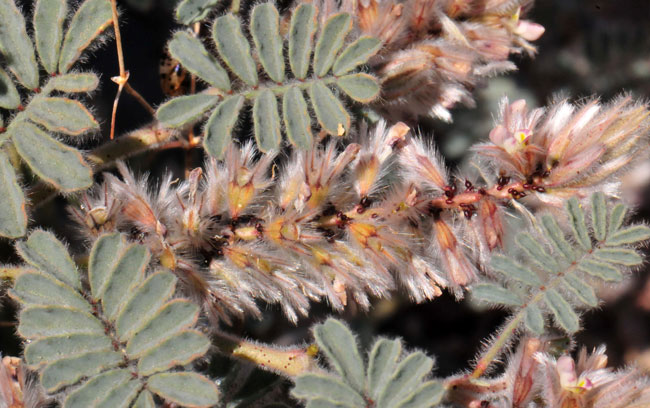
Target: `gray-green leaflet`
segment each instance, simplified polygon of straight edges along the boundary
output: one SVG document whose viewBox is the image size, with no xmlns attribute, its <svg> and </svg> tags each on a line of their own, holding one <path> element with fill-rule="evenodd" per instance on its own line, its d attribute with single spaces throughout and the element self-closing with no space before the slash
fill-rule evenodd
<svg viewBox="0 0 650 408">
<path fill-rule="evenodd" d="M 3 56 L 4 67 L 0 67 L 0 88 L 4 90 L 0 98 L 0 125 L 4 130 L 0 137 L 0 236 L 15 238 L 25 235 L 27 226 L 26 202 L 14 168 L 20 159 L 41 179 L 60 191 L 70 192 L 88 188 L 92 183 L 92 171 L 80 151 L 60 141 L 58 135 L 62 135 L 64 139 L 74 139 L 99 129 L 99 124 L 88 109 L 74 96 L 93 91 L 100 82 L 94 73 L 71 72 L 72 68 L 96 37 L 113 23 L 110 0 L 87 0 L 81 3 L 74 13 L 69 13 L 67 0 L 39 0 L 35 2 L 31 31 L 13 0 L 0 0 L 0 52 Z M 49 74 L 46 79 L 39 76 L 40 66 Z M 11 117 L 11 122 L 4 124 L 4 117 Z M 27 32 L 33 32 L 32 38 Z"/>
<path fill-rule="evenodd" d="M 240 18 L 230 13 L 216 18 L 212 27 L 212 38 L 223 66 L 194 35 L 186 31 L 177 31 L 168 46 L 170 54 L 189 71 L 204 81 L 209 87 L 202 93 L 174 98 L 163 104 L 157 111 L 157 117 L 166 127 L 179 128 L 194 124 L 209 115 L 204 128 L 204 148 L 213 157 L 221 157 L 230 141 L 239 116 L 245 106 L 252 105 L 252 113 L 254 134 L 259 149 L 265 152 L 280 147 L 283 133 L 296 148 L 307 149 L 312 146 L 313 140 L 310 104 L 320 129 L 329 134 L 341 136 L 350 129 L 352 119 L 341 100 L 342 92 L 357 103 L 368 103 L 377 97 L 379 90 L 377 79 L 359 70 L 381 47 L 380 39 L 364 36 L 348 43 L 347 39 L 352 27 L 352 17 L 346 13 L 333 14 L 319 28 L 316 7 L 307 3 L 301 4 L 293 11 L 288 32 L 285 36 L 280 29 L 278 10 L 272 3 L 261 3 L 252 8 L 248 29 L 253 43 L 246 37 Z"/>
<path fill-rule="evenodd" d="M 10 295 L 22 305 L 19 317 L 18 333 L 29 341 L 24 352 L 26 363 L 40 373 L 41 383 L 49 395 L 62 394 L 64 408 L 127 407 L 135 400 L 135 406 L 153 407 L 153 394 L 183 406 L 208 407 L 217 403 L 219 394 L 216 385 L 209 379 L 188 369 L 188 364 L 205 354 L 211 344 L 207 336 L 194 328 L 199 312 L 198 306 L 184 298 L 173 298 L 177 279 L 170 271 L 149 271 L 150 254 L 145 246 L 128 243 L 120 233 L 105 234 L 99 237 L 90 251 L 87 276 L 88 286 L 62 243 L 49 233 L 38 229 L 24 241 L 17 244 L 17 251 L 27 263 L 16 280 Z"/>
<path fill-rule="evenodd" d="M 514 319 L 522 323 L 528 331 L 538 335 L 544 332 L 546 316 L 553 316 L 556 325 L 571 334 L 580 329 L 580 319 L 576 310 L 596 307 L 599 301 L 595 288 L 599 284 L 620 282 L 624 277 L 624 272 L 642 263 L 642 259 L 633 246 L 650 238 L 650 228 L 644 225 L 622 226 L 627 208 L 619 203 L 609 210 L 603 193 L 595 193 L 591 198 L 591 212 L 588 223 L 585 213 L 576 198 L 571 198 L 566 204 L 566 213 L 572 232 L 570 237 L 563 231 L 551 214 L 542 215 L 538 220 L 543 234 L 534 237 L 529 231 L 518 234 L 515 241 L 519 247 L 522 263 L 517 260 L 517 254 L 494 255 L 490 265 L 504 280 L 480 283 L 471 288 L 472 297 L 480 301 L 504 306 L 515 311 Z"/>
</svg>

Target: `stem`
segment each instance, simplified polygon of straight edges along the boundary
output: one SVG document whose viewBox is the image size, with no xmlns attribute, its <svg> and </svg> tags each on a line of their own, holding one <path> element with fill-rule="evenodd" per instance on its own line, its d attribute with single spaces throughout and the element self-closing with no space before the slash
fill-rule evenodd
<svg viewBox="0 0 650 408">
<path fill-rule="evenodd" d="M 156 147 L 171 140 L 174 136 L 174 132 L 168 129 L 160 127 L 156 123 L 129 133 L 114 140 L 108 142 L 96 148 L 86 156 L 87 160 L 93 165 L 94 172 L 109 167 L 118 160 L 124 159 L 137 154 Z"/>
<path fill-rule="evenodd" d="M 469 378 L 473 379 L 477 379 L 486 371 L 489 366 L 509 343 L 513 335 L 522 321 L 525 315 L 525 308 L 512 318 L 503 328 L 489 347 L 483 354 L 477 363 L 474 371 L 470 374 Z"/>
<path fill-rule="evenodd" d="M 127 83 L 125 83 L 124 88 L 131 96 L 135 98 L 137 102 L 141 104 L 148 112 L 149 113 L 153 116 L 155 115 L 155 110 L 144 98 L 144 97 Z"/>
<path fill-rule="evenodd" d="M 260 367 L 286 376 L 291 378 L 313 369 L 317 367 L 315 357 L 317 350 L 316 346 L 312 345 L 305 347 L 293 347 L 282 349 L 273 346 L 246 340 L 216 330 L 213 334 L 213 341 L 221 353 L 242 360 L 254 363 Z"/>
<path fill-rule="evenodd" d="M 128 80 L 128 74 L 125 70 L 123 54 L 117 9 L 116 0 L 111 0 L 113 25 L 115 34 L 117 52 L 119 69 L 119 77 L 113 77 L 112 80 L 118 84 L 118 90 L 115 98 L 113 104 L 111 119 L 110 139 L 114 140 L 115 125 L 116 115 L 119 99 L 125 84 Z"/>
<path fill-rule="evenodd" d="M 592 254 L 594 250 L 598 249 L 605 243 L 602 241 L 595 244 L 595 248 L 586 252 L 578 259 L 572 262 L 570 266 L 565 271 L 561 272 L 546 285 L 540 287 L 538 292 L 524 306 L 501 331 L 494 342 L 490 346 L 483 354 L 479 360 L 475 369 L 468 377 L 472 379 L 478 379 L 508 344 L 510 339 L 525 316 L 528 305 L 536 304 L 543 300 L 545 292 L 556 287 L 564 281 L 566 276 L 574 272 L 582 261 L 587 257 Z"/>
</svg>

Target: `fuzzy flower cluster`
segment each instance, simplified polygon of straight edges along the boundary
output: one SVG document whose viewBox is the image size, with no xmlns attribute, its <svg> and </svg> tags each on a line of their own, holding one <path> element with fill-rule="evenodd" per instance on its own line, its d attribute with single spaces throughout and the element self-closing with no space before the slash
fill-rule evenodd
<svg viewBox="0 0 650 408">
<path fill-rule="evenodd" d="M 354 141 L 342 149 L 334 142 L 315 145 L 311 150 L 294 152 L 290 157 L 280 157 L 272 152 L 260 156 L 251 144 L 229 146 L 223 162 L 209 161 L 204 168 L 194 169 L 187 180 L 178 183 L 167 176 L 155 192 L 148 191 L 146 179 L 137 180 L 122 163 L 119 167 L 121 178 L 107 173 L 95 192 L 82 198 L 83 206 L 70 210 L 89 237 L 116 229 L 130 233 L 133 239 L 146 244 L 162 265 L 176 272 L 186 289 L 215 319 L 229 322 L 233 316 L 260 315 L 257 300 L 280 305 L 292 322 L 307 314 L 310 301 L 326 301 L 338 311 L 352 301 L 366 310 L 372 297 L 387 297 L 400 286 L 417 302 L 437 297 L 445 287 L 461 298 L 465 287 L 475 282 L 491 251 L 502 248 L 505 233 L 504 218 L 507 203 L 513 201 L 546 203 L 564 199 L 568 191 L 577 194 L 610 183 L 610 175 L 632 160 L 639 149 L 630 147 L 646 134 L 646 108 L 625 98 L 603 107 L 595 101 L 578 108 L 561 101 L 543 114 L 540 109 L 527 114 L 524 102 L 504 103 L 504 116 L 491 135 L 492 142 L 477 148 L 480 154 L 489 156 L 495 163 L 486 165 L 482 181 L 450 176 L 432 147 L 419 137 L 412 137 L 403 122 L 389 128 L 381 122 L 373 131 L 362 130 Z M 572 144 L 558 148 L 569 134 Z"/>
<path fill-rule="evenodd" d="M 640 408 L 650 406 L 650 378 L 640 369 L 633 367 L 616 371 L 607 366 L 608 359 L 603 345 L 589 354 L 584 346 L 579 352 L 576 359 L 565 353 L 566 344 L 558 343 L 558 339 L 546 338 L 524 337 L 508 359 L 505 372 L 495 378 L 487 379 L 475 384 L 466 383 L 461 376 L 451 380 L 456 386 L 449 396 L 450 401 L 471 408 L 537 408 Z"/>
<path fill-rule="evenodd" d="M 384 45 L 378 56 L 371 61 L 370 68 L 380 78 L 382 89 L 382 100 L 380 109 L 389 117 L 407 119 L 419 115 L 432 115 L 451 122 L 449 109 L 458 103 L 473 104 L 471 92 L 480 81 L 490 76 L 517 69 L 508 59 L 511 54 L 534 54 L 536 49 L 529 43 L 538 39 L 544 32 L 542 25 L 520 18 L 533 2 L 528 0 L 492 0 L 479 2 L 471 0 L 343 0 L 341 8 L 357 16 L 359 29 L 363 35 L 371 35 L 381 39 Z M 326 10 L 332 7 L 329 0 L 321 0 Z"/>
</svg>

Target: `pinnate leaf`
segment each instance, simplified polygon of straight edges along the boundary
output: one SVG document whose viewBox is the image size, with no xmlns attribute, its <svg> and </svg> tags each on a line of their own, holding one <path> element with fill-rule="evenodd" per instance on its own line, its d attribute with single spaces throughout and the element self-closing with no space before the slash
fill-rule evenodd
<svg viewBox="0 0 650 408">
<path fill-rule="evenodd" d="M 20 313 L 18 332 L 29 340 L 25 353 L 26 361 L 40 371 L 41 382 L 49 393 L 58 394 L 65 386 L 68 395 L 63 405 L 67 407 L 129 407 L 135 401 L 135 406 L 153 406 L 153 399 L 145 387 L 182 406 L 211 406 L 217 403 L 218 393 L 214 383 L 198 374 L 179 371 L 180 366 L 185 366 L 205 353 L 210 345 L 209 339 L 201 332 L 189 329 L 197 319 L 199 307 L 182 298 L 170 300 L 177 280 L 170 272 L 161 271 L 144 278 L 150 256 L 146 246 L 134 244 L 127 246 L 123 237 L 116 233 L 101 235 L 91 250 L 89 265 L 89 279 L 92 295 L 79 285 L 79 275 L 64 246 L 49 233 L 37 230 L 27 240 L 17 245 L 19 252 L 38 271 L 25 270 L 16 281 L 11 295 L 24 301 L 25 307 Z M 127 362 L 139 368 L 120 369 Z M 66 276 L 73 273 L 75 279 Z"/>
</svg>

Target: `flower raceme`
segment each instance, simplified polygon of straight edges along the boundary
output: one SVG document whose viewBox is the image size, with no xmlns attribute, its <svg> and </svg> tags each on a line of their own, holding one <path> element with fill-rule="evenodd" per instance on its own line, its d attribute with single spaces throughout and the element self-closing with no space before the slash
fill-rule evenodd
<svg viewBox="0 0 650 408">
<path fill-rule="evenodd" d="M 486 77 L 516 69 L 515 65 L 507 59 L 510 54 L 535 54 L 535 47 L 528 41 L 535 41 L 544 33 L 544 26 L 520 18 L 531 2 L 527 0 L 498 0 L 483 2 L 464 0 L 359 0 L 343 0 L 341 8 L 356 15 L 361 33 L 382 39 L 384 45 L 379 54 L 370 61 L 371 70 L 379 77 L 382 85 L 381 107 L 388 117 L 411 118 L 415 115 L 429 115 L 452 121 L 449 109 L 458 103 L 469 104 L 473 102 L 470 90 Z M 322 0 L 326 5 L 330 1 Z"/>
<path fill-rule="evenodd" d="M 481 183 L 451 176 L 436 153 L 422 138 L 412 136 L 403 122 L 388 128 L 382 121 L 372 130 L 363 130 L 343 150 L 332 141 L 282 159 L 273 152 L 260 156 L 251 144 L 229 146 L 223 162 L 209 160 L 204 169 L 194 169 L 187 180 L 177 185 L 165 177 L 155 194 L 146 190 L 146 180 L 138 180 L 121 164 L 121 179 L 108 174 L 95 193 L 83 198 L 84 207 L 71 210 L 91 238 L 106 230 L 131 231 L 132 237 L 148 246 L 162 265 L 175 271 L 184 287 L 216 319 L 229 322 L 233 316 L 260 315 L 256 300 L 279 304 L 292 322 L 308 312 L 309 302 L 325 300 L 338 311 L 353 301 L 367 310 L 371 297 L 387 297 L 400 286 L 417 302 L 437 297 L 445 287 L 460 298 L 466 287 L 477 281 L 491 251 L 502 249 L 507 229 L 504 218 L 509 202 L 520 201 L 531 208 L 562 202 L 569 196 L 583 197 L 596 188 L 616 194 L 615 174 L 619 174 L 646 149 L 647 107 L 623 96 L 606 106 L 592 100 L 578 107 L 561 100 L 545 110 L 528 110 L 523 101 L 503 102 L 501 119 L 490 134 L 490 142 L 475 147 L 483 163 Z"/>
</svg>

